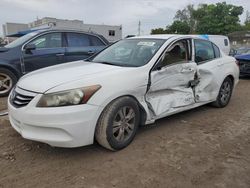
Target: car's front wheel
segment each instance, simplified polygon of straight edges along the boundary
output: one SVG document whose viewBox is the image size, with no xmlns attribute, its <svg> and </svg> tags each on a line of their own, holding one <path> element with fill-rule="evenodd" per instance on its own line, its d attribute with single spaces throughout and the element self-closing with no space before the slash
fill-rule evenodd
<svg viewBox="0 0 250 188">
<path fill-rule="evenodd" d="M 219 95 L 218 93 L 217 100 L 211 104 L 216 107 L 221 108 L 226 107 L 229 102 L 232 94 L 233 88 L 233 83 L 232 78 L 231 80 L 228 76 L 223 82 L 220 88 Z"/>
<path fill-rule="evenodd" d="M 12 88 L 16 83 L 17 82 L 17 78 L 12 72 L 7 69 L 3 68 L 0 68 L 0 97 L 2 97 L 7 96 L 10 92 Z"/>
<path fill-rule="evenodd" d="M 129 145 L 134 138 L 138 127 L 140 118 L 139 109 L 137 102 L 133 98 L 129 97 L 122 97 L 117 99 L 112 102 L 105 108 L 98 121 L 95 134 L 95 137 L 98 143 L 104 147 L 111 150 L 119 150 Z"/>
</svg>

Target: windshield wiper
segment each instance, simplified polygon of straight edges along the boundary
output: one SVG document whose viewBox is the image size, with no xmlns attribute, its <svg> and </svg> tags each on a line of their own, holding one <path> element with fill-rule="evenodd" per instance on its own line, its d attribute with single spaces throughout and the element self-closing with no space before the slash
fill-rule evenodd
<svg viewBox="0 0 250 188">
<path fill-rule="evenodd" d="M 97 62 L 99 61 L 92 61 L 90 62 L 97 63 L 98 63 L 110 65 L 124 67 L 137 67 L 139 66 L 128 64 L 126 64 L 122 63 L 124 64 L 114 63 L 103 61 Z"/>
<path fill-rule="evenodd" d="M 120 66 L 120 65 L 109 62 L 104 61 L 98 62 L 93 61 L 91 62 L 98 63 L 105 64 L 109 65 Z"/>
</svg>

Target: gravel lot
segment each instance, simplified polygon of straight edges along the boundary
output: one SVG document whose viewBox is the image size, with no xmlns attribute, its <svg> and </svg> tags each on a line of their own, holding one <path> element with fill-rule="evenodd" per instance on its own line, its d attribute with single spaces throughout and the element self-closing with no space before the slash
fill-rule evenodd
<svg viewBox="0 0 250 188">
<path fill-rule="evenodd" d="M 208 106 L 202 107 L 159 120 L 154 124 L 140 129 L 135 139 L 130 146 L 119 152 L 111 152 L 102 148 L 96 144 L 90 146 L 72 149 L 54 148 L 44 144 L 31 141 L 24 139 L 12 129 L 7 118 L 0 117 L 0 187 L 91 187 L 95 188 L 100 187 L 177 187 L 223 187 L 234 187 L 250 188 L 250 79 L 242 79 L 237 87 L 230 103 L 226 108 L 219 109 Z M 0 110 L 5 108 L 6 99 L 0 99 Z"/>
</svg>

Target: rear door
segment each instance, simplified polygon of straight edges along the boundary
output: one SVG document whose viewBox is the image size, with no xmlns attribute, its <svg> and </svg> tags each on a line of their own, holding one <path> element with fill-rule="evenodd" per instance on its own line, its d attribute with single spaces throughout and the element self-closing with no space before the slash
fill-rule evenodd
<svg viewBox="0 0 250 188">
<path fill-rule="evenodd" d="M 221 57 L 220 51 L 218 47 L 214 44 L 211 42 L 206 40 L 194 39 L 194 44 L 195 52 L 194 57 L 195 55 L 195 62 L 197 63 L 198 67 L 198 78 L 199 82 L 197 86 L 195 88 L 195 94 L 196 102 L 207 102 L 214 101 L 217 97 L 220 86 L 221 83 L 224 78 L 223 69 L 225 70 L 225 63 Z"/>
<path fill-rule="evenodd" d="M 150 87 L 146 95 L 146 100 L 149 108 L 152 112 L 154 117 L 159 118 L 175 112 L 192 105 L 195 104 L 193 88 L 191 83 L 195 78 L 197 70 L 197 65 L 195 62 L 191 62 L 192 57 L 191 52 L 192 45 L 191 44 L 191 40 L 187 39 L 182 39 L 184 40 L 177 41 L 166 50 L 157 63 L 150 74 Z"/>
<path fill-rule="evenodd" d="M 71 61 L 82 60 L 87 58 L 103 49 L 105 46 L 105 45 L 100 39 L 93 35 L 89 35 L 84 33 L 77 33 L 69 32 L 65 35 L 67 35 L 67 46 L 65 55 L 66 59 L 67 62 Z"/>
<path fill-rule="evenodd" d="M 36 48 L 33 50 L 27 51 L 23 50 L 23 59 L 26 73 L 32 71 L 42 68 L 46 67 L 63 63 L 65 61 L 64 57 L 65 49 L 63 46 L 62 33 L 60 32 L 55 32 L 51 33 L 47 33 L 36 38 L 28 43 L 29 44 L 34 44 Z"/>
</svg>

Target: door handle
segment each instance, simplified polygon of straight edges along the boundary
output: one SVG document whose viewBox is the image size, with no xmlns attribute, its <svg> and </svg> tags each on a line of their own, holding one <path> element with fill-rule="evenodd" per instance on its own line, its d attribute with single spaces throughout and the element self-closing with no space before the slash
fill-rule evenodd
<svg viewBox="0 0 250 188">
<path fill-rule="evenodd" d="M 64 53 L 59 53 L 57 54 L 55 55 L 57 56 L 64 56 Z"/>
<path fill-rule="evenodd" d="M 218 64 L 217 67 L 219 67 L 223 66 L 223 64 Z"/>
</svg>

